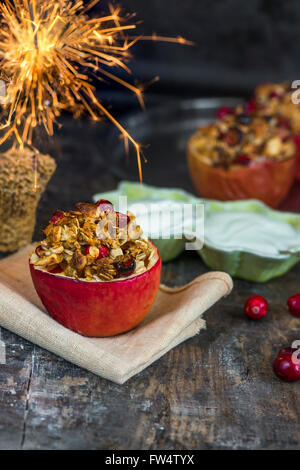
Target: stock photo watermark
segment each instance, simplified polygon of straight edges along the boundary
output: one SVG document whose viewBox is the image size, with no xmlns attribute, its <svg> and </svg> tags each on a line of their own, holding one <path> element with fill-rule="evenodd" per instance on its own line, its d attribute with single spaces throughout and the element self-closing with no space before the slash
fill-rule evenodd
<svg viewBox="0 0 300 470">
<path fill-rule="evenodd" d="M 300 104 L 300 80 L 294 80 L 291 85 L 291 88 L 296 90 L 292 93 L 291 99 L 293 104 L 298 105 Z"/>
<path fill-rule="evenodd" d="M 146 237 L 155 240 L 159 239 L 164 240 L 185 240 L 185 249 L 189 251 L 192 250 L 201 250 L 204 243 L 204 205 L 201 203 L 187 203 L 167 201 L 144 203 L 141 202 L 128 205 L 127 196 L 120 196 L 117 204 L 118 212 L 122 214 L 127 214 L 127 212 L 135 214 L 137 224 L 142 227 L 143 233 Z M 118 235 L 117 229 L 121 230 L 123 235 L 132 239 L 136 239 L 140 237 L 140 233 L 132 222 L 127 223 L 127 219 L 120 219 L 116 213 L 112 213 L 109 222 L 105 219 L 100 219 L 97 228 L 97 236 L 103 238 L 103 234 L 107 233 L 110 238 L 115 239 Z"/>
</svg>

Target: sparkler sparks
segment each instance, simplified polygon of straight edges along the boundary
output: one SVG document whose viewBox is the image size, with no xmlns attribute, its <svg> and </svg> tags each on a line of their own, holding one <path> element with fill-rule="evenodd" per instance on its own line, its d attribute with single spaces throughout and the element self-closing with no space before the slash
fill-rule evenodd
<svg viewBox="0 0 300 470">
<path fill-rule="evenodd" d="M 128 33 L 136 28 L 136 24 L 126 24 L 119 7 L 111 7 L 108 15 L 92 19 L 88 15 L 89 10 L 97 4 L 100 0 L 91 0 L 85 7 L 82 0 L 3 0 L 0 4 L 0 76 L 6 83 L 6 96 L 3 105 L 6 115 L 5 121 L 0 126 L 2 133 L 0 144 L 14 135 L 21 147 L 25 144 L 31 145 L 35 127 L 43 125 L 49 135 L 53 135 L 53 125 L 63 110 L 70 110 L 76 118 L 85 111 L 95 122 L 104 115 L 117 127 L 123 136 L 125 143 L 131 142 L 136 150 L 140 180 L 142 176 L 140 146 L 123 127 L 101 103 L 95 94 L 95 88 L 91 82 L 91 75 L 100 79 L 107 78 L 114 81 L 135 93 L 139 101 L 143 107 L 143 88 L 133 86 L 106 69 L 113 68 L 120 68 L 130 73 L 127 63 L 131 57 L 130 49 L 140 39 L 165 40 L 182 44 L 189 44 L 182 37 L 172 38 L 129 36 Z"/>
</svg>

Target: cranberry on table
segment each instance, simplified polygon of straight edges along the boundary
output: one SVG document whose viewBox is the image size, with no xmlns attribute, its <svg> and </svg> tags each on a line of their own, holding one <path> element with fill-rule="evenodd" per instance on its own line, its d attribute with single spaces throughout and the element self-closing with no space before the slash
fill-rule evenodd
<svg viewBox="0 0 300 470">
<path fill-rule="evenodd" d="M 59 220 L 63 218 L 64 216 L 63 212 L 59 211 L 58 211 L 54 213 L 51 219 L 51 222 L 54 224 L 56 224 Z"/>
<path fill-rule="evenodd" d="M 249 298 L 246 302 L 244 307 L 244 311 L 247 316 L 252 319 L 258 320 L 263 318 L 266 314 L 268 310 L 268 304 L 265 298 L 259 295 L 254 295 Z"/>
<path fill-rule="evenodd" d="M 277 358 L 275 360 L 273 365 L 273 369 L 276 375 L 281 379 L 288 382 L 294 382 L 300 379 L 300 364 L 297 364 L 293 355 L 297 350 L 296 348 L 287 347 L 282 349 L 278 354 Z"/>
<path fill-rule="evenodd" d="M 296 293 L 288 298 L 287 303 L 287 304 L 289 311 L 293 316 L 300 317 L 300 293 Z"/>
<path fill-rule="evenodd" d="M 113 205 L 110 201 L 102 199 L 101 199 L 96 202 L 96 205 L 100 208 L 101 212 L 107 212 L 115 210 Z"/>
<path fill-rule="evenodd" d="M 225 107 L 222 107 L 217 111 L 216 116 L 218 119 L 222 119 L 225 116 L 229 114 L 233 114 L 234 112 L 232 108 L 228 106 L 223 106 Z"/>
</svg>

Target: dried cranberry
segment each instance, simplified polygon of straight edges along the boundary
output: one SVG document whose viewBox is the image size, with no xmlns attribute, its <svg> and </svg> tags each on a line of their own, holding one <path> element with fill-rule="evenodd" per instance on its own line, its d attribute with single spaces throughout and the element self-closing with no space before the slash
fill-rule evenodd
<svg viewBox="0 0 300 470">
<path fill-rule="evenodd" d="M 279 353 L 273 364 L 273 369 L 276 375 L 281 379 L 288 382 L 292 382 L 296 381 L 300 379 L 300 365 L 294 359 L 294 354 L 298 349 L 287 347 L 282 349 Z"/>
<path fill-rule="evenodd" d="M 41 257 L 42 255 L 45 251 L 42 247 L 41 245 L 40 245 L 36 247 L 35 252 L 38 257 Z"/>
<path fill-rule="evenodd" d="M 129 216 L 120 212 L 116 212 L 116 223 L 117 227 L 121 229 L 126 227 L 129 224 L 130 220 Z"/>
<path fill-rule="evenodd" d="M 223 106 L 225 107 L 222 107 L 217 111 L 216 116 L 219 119 L 223 119 L 223 117 L 229 114 L 233 114 L 234 112 L 232 108 L 228 106 Z"/>
<path fill-rule="evenodd" d="M 115 210 L 113 205 L 110 201 L 101 199 L 96 202 L 96 205 L 100 208 L 101 212 L 107 212 Z"/>
<path fill-rule="evenodd" d="M 271 91 L 273 92 L 270 92 L 268 96 L 270 100 L 271 99 L 276 98 L 280 99 L 282 96 L 282 92 L 281 94 L 275 91 Z"/>
<path fill-rule="evenodd" d="M 49 272 L 53 274 L 58 274 L 62 272 L 63 271 L 61 267 L 59 266 L 56 267 L 52 269 L 48 269 L 48 273 Z"/>
<path fill-rule="evenodd" d="M 123 276 L 127 276 L 131 275 L 134 271 L 136 266 L 135 260 L 133 258 L 129 257 L 129 259 L 121 262 L 115 263 L 115 266 L 119 274 Z"/>
<path fill-rule="evenodd" d="M 58 211 L 54 213 L 51 219 L 51 221 L 54 225 L 55 224 L 64 217 L 64 213 L 60 211 Z"/>
<path fill-rule="evenodd" d="M 287 303 L 289 311 L 293 316 L 300 317 L 300 293 L 298 293 L 289 297 L 289 298 L 287 301 Z"/>
<path fill-rule="evenodd" d="M 224 137 L 225 142 L 230 146 L 234 146 L 238 144 L 239 144 L 242 139 L 243 135 L 242 131 L 236 127 L 231 127 L 227 132 Z"/>
<path fill-rule="evenodd" d="M 237 121 L 241 124 L 246 126 L 252 123 L 252 117 L 248 114 L 239 114 L 237 117 Z"/>
<path fill-rule="evenodd" d="M 254 112 L 257 108 L 257 103 L 253 100 L 251 100 L 247 102 L 244 106 L 244 113 L 249 114 L 252 112 Z"/>
<path fill-rule="evenodd" d="M 99 249 L 99 254 L 98 259 L 104 258 L 108 256 L 109 254 L 109 249 L 105 246 L 101 246 Z"/>
<path fill-rule="evenodd" d="M 282 129 L 290 130 L 291 129 L 290 122 L 287 118 L 280 116 L 279 119 L 279 127 Z"/>
<path fill-rule="evenodd" d="M 237 164 L 244 165 L 246 166 L 249 165 L 249 164 L 251 160 L 247 155 L 239 155 L 235 160 L 236 165 Z"/>
<path fill-rule="evenodd" d="M 244 311 L 247 316 L 252 319 L 258 320 L 264 317 L 266 314 L 268 310 L 268 304 L 266 300 L 262 296 L 258 295 L 254 295 L 249 298 L 246 302 L 244 307 Z"/>
</svg>

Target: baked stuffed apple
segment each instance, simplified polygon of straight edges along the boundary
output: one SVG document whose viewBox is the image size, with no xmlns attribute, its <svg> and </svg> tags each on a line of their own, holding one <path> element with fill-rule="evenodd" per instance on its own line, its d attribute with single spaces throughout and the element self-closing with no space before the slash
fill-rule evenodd
<svg viewBox="0 0 300 470">
<path fill-rule="evenodd" d="M 33 282 L 37 292 L 48 313 L 56 320 L 67 328 L 86 336 L 97 337 L 112 336 L 132 329 L 143 320 L 151 308 L 159 287 L 161 271 L 161 262 L 158 250 L 143 234 L 132 213 L 123 214 L 115 211 L 110 201 L 100 201 L 95 204 L 77 203 L 74 211 L 59 211 L 54 214 L 44 231 L 45 237 L 36 247 L 30 258 L 30 269 Z"/>
<path fill-rule="evenodd" d="M 198 193 L 201 197 L 223 200 L 237 200 L 253 198 L 258 199 L 272 207 L 277 207 L 287 194 L 293 182 L 295 176 L 296 156 L 296 148 L 289 128 L 282 126 L 281 119 L 274 116 L 261 116 L 244 106 L 240 106 L 235 109 L 223 108 L 219 110 L 217 121 L 210 125 L 201 128 L 190 138 L 187 148 L 188 164 L 191 178 Z"/>
</svg>

